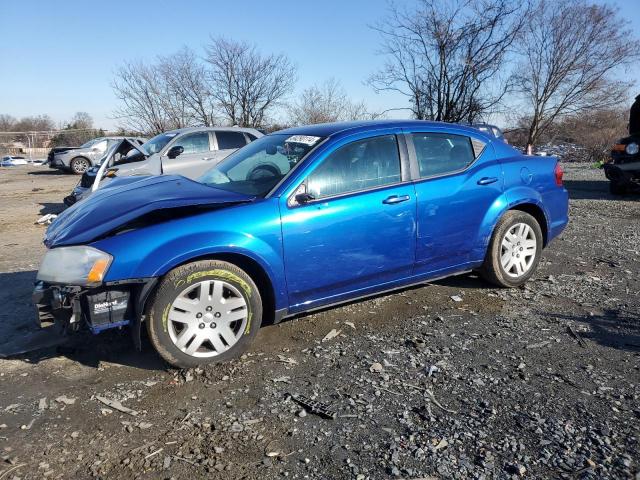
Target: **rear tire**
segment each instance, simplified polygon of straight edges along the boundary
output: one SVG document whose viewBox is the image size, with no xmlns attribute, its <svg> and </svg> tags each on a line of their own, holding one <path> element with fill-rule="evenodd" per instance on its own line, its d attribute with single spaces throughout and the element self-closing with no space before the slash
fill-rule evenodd
<svg viewBox="0 0 640 480">
<path fill-rule="evenodd" d="M 82 175 L 85 171 L 91 167 L 89 160 L 83 157 L 77 157 L 72 159 L 70 163 L 70 168 L 73 173 L 77 175 Z"/>
<path fill-rule="evenodd" d="M 512 210 L 506 212 L 495 227 L 486 255 L 484 263 L 479 272 L 484 279 L 499 286 L 510 288 L 521 286 L 534 274 L 540 260 L 543 244 L 543 236 L 540 226 L 534 217 L 522 211 Z"/>
<path fill-rule="evenodd" d="M 225 361 L 239 356 L 248 348 L 259 330 L 262 320 L 262 302 L 259 290 L 249 275 L 241 269 L 231 263 L 213 260 L 192 262 L 176 268 L 165 276 L 147 307 L 147 328 L 151 342 L 162 358 L 175 367 L 188 368 Z"/>
</svg>

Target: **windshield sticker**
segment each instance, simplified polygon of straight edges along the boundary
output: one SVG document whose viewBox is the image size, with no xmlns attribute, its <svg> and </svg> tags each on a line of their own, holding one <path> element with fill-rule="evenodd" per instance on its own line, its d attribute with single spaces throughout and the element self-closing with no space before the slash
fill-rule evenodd
<svg viewBox="0 0 640 480">
<path fill-rule="evenodd" d="M 287 138 L 285 142 L 294 143 L 300 143 L 311 146 L 318 142 L 321 138 L 316 136 L 298 135 L 294 135 Z"/>
</svg>

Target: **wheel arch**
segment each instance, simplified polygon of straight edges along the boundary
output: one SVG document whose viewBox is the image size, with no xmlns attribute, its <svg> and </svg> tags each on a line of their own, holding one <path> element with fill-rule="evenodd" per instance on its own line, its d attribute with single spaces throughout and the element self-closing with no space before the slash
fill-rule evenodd
<svg viewBox="0 0 640 480">
<path fill-rule="evenodd" d="M 278 303 L 276 297 L 276 290 L 272 280 L 264 265 L 251 256 L 236 252 L 226 252 L 222 251 L 203 254 L 184 259 L 163 269 L 160 279 L 174 269 L 183 265 L 204 260 L 215 260 L 224 261 L 233 264 L 246 272 L 254 281 L 259 290 L 263 305 L 263 325 L 274 323 Z M 147 304 L 159 286 L 159 280 L 154 287 L 152 292 L 146 297 L 143 308 L 146 308 Z"/>
<path fill-rule="evenodd" d="M 540 226 L 543 236 L 543 246 L 546 246 L 548 242 L 548 233 L 549 229 L 547 216 L 542 206 L 531 202 L 523 202 L 510 206 L 503 214 L 509 211 L 521 211 L 530 215 L 535 219 Z"/>
</svg>

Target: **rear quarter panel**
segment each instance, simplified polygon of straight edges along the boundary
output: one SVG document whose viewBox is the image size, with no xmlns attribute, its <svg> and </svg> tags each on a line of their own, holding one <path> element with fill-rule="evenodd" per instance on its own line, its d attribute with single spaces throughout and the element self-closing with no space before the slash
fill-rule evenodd
<svg viewBox="0 0 640 480">
<path fill-rule="evenodd" d="M 504 174 L 505 195 L 507 202 L 506 210 L 511 209 L 522 204 L 533 204 L 537 206 L 543 211 L 546 222 L 546 244 L 562 232 L 568 222 L 568 193 L 566 189 L 557 185 L 555 181 L 555 167 L 558 162 L 557 157 L 533 156 L 526 156 L 505 145 L 509 149 L 498 147 L 498 155 L 502 156 L 501 160 Z"/>
</svg>

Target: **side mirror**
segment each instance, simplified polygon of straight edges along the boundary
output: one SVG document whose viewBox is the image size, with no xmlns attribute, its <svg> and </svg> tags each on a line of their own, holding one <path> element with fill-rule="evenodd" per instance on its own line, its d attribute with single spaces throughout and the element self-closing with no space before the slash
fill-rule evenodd
<svg viewBox="0 0 640 480">
<path fill-rule="evenodd" d="M 295 195 L 295 199 L 297 203 L 301 205 L 309 202 L 315 200 L 315 196 L 309 193 L 302 193 Z"/>
<path fill-rule="evenodd" d="M 167 153 L 167 157 L 171 159 L 173 159 L 180 155 L 184 152 L 184 148 L 181 146 L 178 145 L 171 147 Z"/>
</svg>

